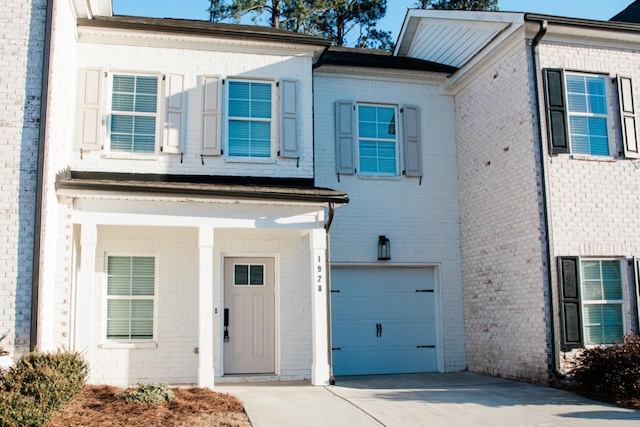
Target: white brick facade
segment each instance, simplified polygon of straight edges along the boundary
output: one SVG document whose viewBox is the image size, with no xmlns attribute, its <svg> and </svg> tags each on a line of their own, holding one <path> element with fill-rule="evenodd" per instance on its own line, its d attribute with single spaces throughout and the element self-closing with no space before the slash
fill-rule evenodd
<svg viewBox="0 0 640 427">
<path fill-rule="evenodd" d="M 581 41 L 547 42 L 543 41 L 540 48 L 540 68 L 562 68 L 567 70 L 604 75 L 610 83 L 608 87 L 608 109 L 610 113 L 609 131 L 613 153 L 611 157 L 601 157 L 563 154 L 548 156 L 548 144 L 545 144 L 545 166 L 547 173 L 547 189 L 550 220 L 554 302 L 556 314 L 560 309 L 559 289 L 556 260 L 561 256 L 577 256 L 585 258 L 608 258 L 621 260 L 623 268 L 624 305 L 623 312 L 626 333 L 636 332 L 637 318 L 636 288 L 632 260 L 640 255 L 640 208 L 637 202 L 640 189 L 640 171 L 637 160 L 624 159 L 616 87 L 614 78 L 619 75 L 631 78 L 637 89 L 634 93 L 636 106 L 640 101 L 637 88 L 640 83 L 640 72 L 637 65 L 640 58 L 640 50 L 635 46 L 603 47 L 588 45 Z M 556 336 L 560 337 L 560 329 L 556 327 Z M 569 365 L 559 367 L 565 370 Z"/>
<path fill-rule="evenodd" d="M 453 98 L 443 92 L 443 81 L 417 72 L 394 73 L 384 72 L 371 73 L 364 68 L 355 72 L 343 73 L 333 67 L 321 67 L 315 71 L 314 93 L 316 182 L 319 186 L 339 189 L 349 194 L 351 203 L 337 211 L 331 230 L 331 260 L 334 265 L 380 266 L 381 262 L 377 260 L 377 243 L 379 234 L 390 238 L 392 251 L 391 261 L 385 262 L 384 267 L 408 265 L 437 266 L 439 283 L 437 299 L 438 303 L 439 369 L 445 371 L 457 371 L 465 368 L 464 336 L 462 297 L 458 194 L 454 132 Z M 336 162 L 335 101 L 345 99 L 357 102 L 402 106 L 407 105 L 419 105 L 422 143 L 422 179 L 415 177 L 370 178 L 357 174 L 336 176 Z M 398 154 L 402 160 L 403 152 L 400 147 Z M 399 130 L 402 122 L 398 117 L 397 121 Z M 401 160 L 400 171 L 405 167 Z"/>
<path fill-rule="evenodd" d="M 34 231 L 39 132 L 41 120 L 40 114 L 45 43 L 46 0 L 17 0 L 6 4 L 0 17 L 0 81 L 0 144 L 3 160 L 0 182 L 0 200 L 2 240 L 0 244 L 0 294 L 3 309 L 0 315 L 0 333 L 10 332 L 9 337 L 1 344 L 15 357 L 29 350 L 30 336 L 32 268 L 34 244 Z"/>
<path fill-rule="evenodd" d="M 522 41 L 488 65 L 455 95 L 456 107 L 456 126 L 460 188 L 463 279 L 465 286 L 465 318 L 468 368 L 476 372 L 543 383 L 547 382 L 547 347 L 543 263 L 535 159 L 534 126 L 531 119 L 530 87 L 526 44 Z"/>
</svg>

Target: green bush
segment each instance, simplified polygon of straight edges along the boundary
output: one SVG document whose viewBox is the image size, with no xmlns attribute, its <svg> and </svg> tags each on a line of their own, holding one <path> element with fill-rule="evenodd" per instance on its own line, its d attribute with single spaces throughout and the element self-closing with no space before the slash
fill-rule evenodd
<svg viewBox="0 0 640 427">
<path fill-rule="evenodd" d="M 144 404 L 145 403 L 160 404 L 172 401 L 174 397 L 173 393 L 169 388 L 168 384 L 164 383 L 158 384 L 145 384 L 139 383 L 136 389 L 128 389 L 116 395 L 117 398 L 123 400 L 128 403 Z"/>
<path fill-rule="evenodd" d="M 577 360 L 577 365 L 574 372 L 576 383 L 584 393 L 611 402 L 621 402 L 634 399 L 640 399 L 640 336 L 625 336 L 623 343 L 610 346 L 602 346 L 586 349 Z"/>
<path fill-rule="evenodd" d="M 80 392 L 86 380 L 88 368 L 80 354 L 61 351 L 54 353 L 47 353 L 35 351 L 23 355 L 13 367 L 0 374 L 0 425 L 9 427 L 18 426 L 42 426 L 58 411 Z"/>
</svg>

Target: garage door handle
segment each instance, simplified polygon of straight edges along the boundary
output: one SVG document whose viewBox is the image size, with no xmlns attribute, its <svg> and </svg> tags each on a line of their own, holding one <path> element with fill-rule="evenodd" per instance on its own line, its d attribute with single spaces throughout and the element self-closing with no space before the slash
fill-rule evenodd
<svg viewBox="0 0 640 427">
<path fill-rule="evenodd" d="M 380 323 L 376 323 L 376 337 L 380 337 L 381 335 L 381 325 Z"/>
<path fill-rule="evenodd" d="M 431 290 L 421 290 L 419 289 L 414 292 L 421 293 L 432 293 L 435 291 Z"/>
<path fill-rule="evenodd" d="M 426 345 L 422 346 L 418 345 L 417 348 L 435 348 L 435 345 Z"/>
</svg>

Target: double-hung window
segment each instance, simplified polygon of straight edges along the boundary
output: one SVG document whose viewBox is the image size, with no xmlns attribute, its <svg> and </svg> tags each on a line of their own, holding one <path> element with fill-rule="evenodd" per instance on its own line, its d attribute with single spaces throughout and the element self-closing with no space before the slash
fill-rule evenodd
<svg viewBox="0 0 640 427">
<path fill-rule="evenodd" d="M 110 340 L 150 340 L 154 339 L 155 293 L 155 256 L 107 256 L 107 305 L 106 338 Z"/>
<path fill-rule="evenodd" d="M 153 76 L 114 74 L 112 87 L 110 133 L 110 150 L 117 152 L 144 153 L 154 153 L 156 149 L 158 112 L 158 92 L 159 86 L 158 77 Z"/>
<path fill-rule="evenodd" d="M 228 97 L 228 155 L 232 157 L 244 157 L 267 158 L 271 157 L 272 153 L 273 104 L 272 100 L 273 84 L 267 82 L 245 81 L 237 81 L 229 80 Z"/>
<path fill-rule="evenodd" d="M 621 342 L 624 334 L 624 302 L 622 265 L 620 260 L 602 259 L 582 259 L 575 257 L 561 257 L 558 261 L 560 288 L 563 340 L 563 346 L 565 350 L 582 347 L 588 345 L 612 344 L 616 342 Z"/>
<path fill-rule="evenodd" d="M 583 315 L 584 341 L 586 345 L 609 344 L 622 341 L 622 337 L 624 333 L 623 322 L 623 297 L 620 262 L 615 260 L 581 260 L 581 281 L 580 285 Z"/>
<path fill-rule="evenodd" d="M 397 108 L 393 106 L 358 104 L 358 141 L 360 172 L 364 174 L 389 175 L 393 176 L 397 175 L 397 151 L 398 141 L 396 127 Z"/>
<path fill-rule="evenodd" d="M 608 126 L 609 118 L 607 88 L 607 79 L 603 76 L 566 73 L 567 110 L 568 110 L 571 153 L 609 156 Z"/>
</svg>

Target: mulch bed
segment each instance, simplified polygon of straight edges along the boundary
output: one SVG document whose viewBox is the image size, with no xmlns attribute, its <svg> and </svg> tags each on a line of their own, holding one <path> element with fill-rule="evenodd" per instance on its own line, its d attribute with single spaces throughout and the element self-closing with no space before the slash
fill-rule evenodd
<svg viewBox="0 0 640 427">
<path fill-rule="evenodd" d="M 120 388 L 109 386 L 86 385 L 78 396 L 49 422 L 48 427 L 63 427 L 100 426 L 110 427 L 123 426 L 131 427 L 174 426 L 183 426 L 204 427 L 213 426 L 250 427 L 251 425 L 240 401 L 233 396 L 201 388 L 173 388 L 174 398 L 171 402 L 158 405 L 152 404 L 132 404 L 116 399 L 115 395 L 121 392 Z"/>
</svg>

